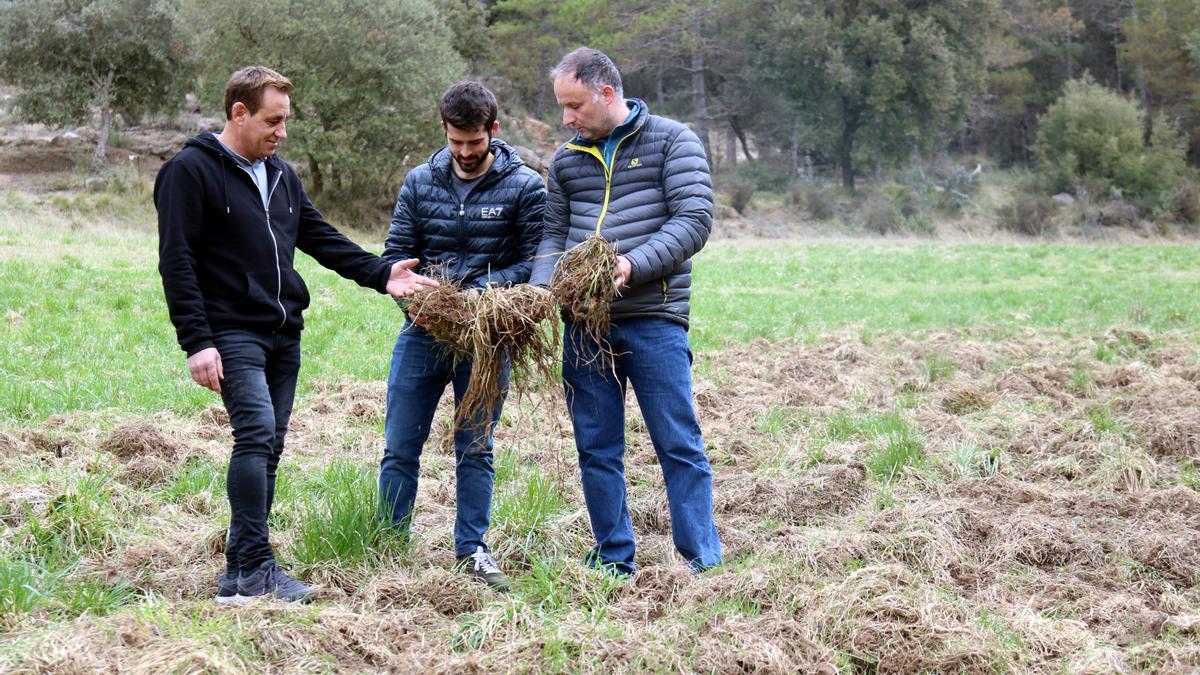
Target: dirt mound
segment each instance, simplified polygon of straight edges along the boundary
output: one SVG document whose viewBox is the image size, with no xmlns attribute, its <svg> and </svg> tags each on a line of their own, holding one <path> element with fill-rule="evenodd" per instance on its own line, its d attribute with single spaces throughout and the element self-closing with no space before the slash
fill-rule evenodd
<svg viewBox="0 0 1200 675">
<path fill-rule="evenodd" d="M 991 673 L 995 663 L 1014 663 L 1010 648 L 994 638 L 967 604 L 950 597 L 899 564 L 864 568 L 818 592 L 809 623 L 820 638 L 849 655 L 855 667 L 880 672 L 954 672 Z"/>
<path fill-rule="evenodd" d="M 815 642 L 806 635 L 802 624 L 794 617 L 779 612 L 760 617 L 730 616 L 719 615 L 708 619 L 699 628 L 694 668 L 699 672 L 780 674 L 805 673 L 832 675 L 839 672 L 833 650 Z"/>
<path fill-rule="evenodd" d="M 122 481 L 140 487 L 158 484 L 168 480 L 193 453 L 190 447 L 170 437 L 151 421 L 133 420 L 117 427 L 100 441 L 100 449 L 111 454 L 122 462 L 118 475 Z"/>
<path fill-rule="evenodd" d="M 414 576 L 401 573 L 381 573 L 363 589 L 360 596 L 365 604 L 377 610 L 387 610 L 417 607 L 428 607 L 446 617 L 479 610 L 483 606 L 487 593 L 486 588 L 466 575 L 442 568 L 429 568 Z"/>
<path fill-rule="evenodd" d="M 866 469 L 862 463 L 821 465 L 806 471 L 798 478 L 778 478 L 756 477 L 719 480 L 714 491 L 714 510 L 719 513 L 748 514 L 774 517 L 788 523 L 800 524 L 813 522 L 830 513 L 842 513 L 853 507 L 865 488 Z"/>
</svg>

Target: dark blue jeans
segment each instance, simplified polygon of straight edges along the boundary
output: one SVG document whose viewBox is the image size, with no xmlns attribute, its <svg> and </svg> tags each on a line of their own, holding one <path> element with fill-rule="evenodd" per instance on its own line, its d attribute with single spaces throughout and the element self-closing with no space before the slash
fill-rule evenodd
<svg viewBox="0 0 1200 675">
<path fill-rule="evenodd" d="M 226 550 L 227 573 L 251 572 L 263 562 L 274 557 L 269 541 L 267 520 L 273 501 L 277 466 L 280 460 L 293 404 L 300 363 L 300 340 L 295 336 L 234 329 L 216 332 L 213 339 L 222 361 L 224 378 L 221 382 L 221 395 L 233 428 L 234 443 L 227 473 L 227 492 L 231 510 L 231 518 Z"/>
<path fill-rule="evenodd" d="M 632 385 L 665 479 L 674 546 L 695 571 L 706 569 L 722 563 L 721 544 L 713 518 L 712 475 L 692 401 L 690 351 L 686 329 L 682 325 L 663 319 L 638 319 L 613 323 L 610 336 L 612 350 L 617 355 L 612 363 L 596 358 L 597 344 L 587 340 L 570 320 L 565 327 L 563 377 L 578 450 L 584 496 L 596 542 L 585 562 L 626 574 L 634 572 L 635 543 L 626 499 L 624 402 L 627 383 Z"/>
<path fill-rule="evenodd" d="M 388 378 L 385 430 L 386 449 L 381 463 L 379 492 L 385 516 L 404 533 L 408 532 L 418 486 L 419 460 L 438 402 L 448 383 L 452 383 L 456 408 L 469 384 L 472 363 L 468 360 L 454 364 L 441 345 L 424 329 L 407 322 L 396 340 Z M 459 557 L 472 554 L 479 545 L 488 550 L 482 538 L 489 526 L 494 476 L 492 431 L 504 405 L 502 400 L 495 405 L 490 418 L 455 425 L 456 491 L 455 555 Z M 508 386 L 508 363 L 501 369 L 501 385 Z"/>
</svg>

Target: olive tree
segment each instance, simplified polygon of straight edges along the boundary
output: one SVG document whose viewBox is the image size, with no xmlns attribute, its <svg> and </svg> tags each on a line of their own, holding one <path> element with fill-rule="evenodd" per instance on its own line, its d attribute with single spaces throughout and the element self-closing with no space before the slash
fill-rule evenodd
<svg viewBox="0 0 1200 675">
<path fill-rule="evenodd" d="M 115 112 L 133 120 L 145 114 L 169 110 L 178 103 L 191 81 L 184 47 L 177 38 L 175 20 L 177 7 L 169 0 L 0 0 L 0 77 L 21 88 L 16 98 L 16 110 L 23 119 L 54 124 L 73 124 L 88 121 L 99 115 L 99 132 L 94 157 L 96 164 L 104 159 Z"/>
<path fill-rule="evenodd" d="M 440 94 L 464 72 L 463 60 L 454 49 L 454 34 L 429 0 L 345 0 L 338 2 L 279 0 L 188 0 L 184 14 L 194 37 L 194 49 L 201 67 L 203 99 L 215 114 L 224 115 L 221 90 L 231 71 L 254 62 L 271 67 L 291 79 L 295 86 L 284 156 L 298 164 L 313 198 L 340 207 L 351 201 L 380 201 L 391 197 L 402 170 L 420 161 L 440 143 L 437 104 Z"/>
</svg>

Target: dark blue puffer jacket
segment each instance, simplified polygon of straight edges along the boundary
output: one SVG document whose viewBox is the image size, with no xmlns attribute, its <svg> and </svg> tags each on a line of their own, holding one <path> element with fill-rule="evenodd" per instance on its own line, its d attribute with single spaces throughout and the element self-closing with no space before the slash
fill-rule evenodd
<svg viewBox="0 0 1200 675">
<path fill-rule="evenodd" d="M 480 287 L 490 283 L 503 285 L 528 282 L 535 252 L 541 237 L 545 191 L 541 177 L 522 162 L 515 150 L 502 141 L 493 138 L 491 146 L 495 158 L 489 170 L 474 187 L 464 204 L 460 204 L 451 186 L 451 155 L 446 146 L 435 152 L 428 161 L 408 172 L 398 196 L 383 257 L 390 261 L 415 257 L 421 260 L 421 270 L 440 265 L 451 278 L 461 281 L 465 287 Z"/>
</svg>

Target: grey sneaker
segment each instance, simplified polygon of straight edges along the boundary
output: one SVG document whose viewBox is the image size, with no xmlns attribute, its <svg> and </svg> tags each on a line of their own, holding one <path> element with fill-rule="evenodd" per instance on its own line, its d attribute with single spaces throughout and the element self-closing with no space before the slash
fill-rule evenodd
<svg viewBox="0 0 1200 675">
<path fill-rule="evenodd" d="M 509 590 L 509 580 L 501 570 L 493 557 L 481 546 L 477 546 L 475 552 L 466 556 L 459 557 L 457 566 L 459 570 L 470 573 L 474 578 L 481 581 L 494 590 L 505 592 Z"/>
<path fill-rule="evenodd" d="M 238 593 L 238 575 L 225 573 L 219 576 L 217 581 L 218 589 L 217 595 L 214 600 L 219 604 L 240 604 L 247 599 Z"/>
<path fill-rule="evenodd" d="M 287 575 L 274 559 L 267 559 L 255 571 L 248 575 L 240 575 L 237 581 L 237 590 L 238 594 L 247 598 L 266 595 L 270 595 L 282 600 L 289 601 L 305 602 L 311 600 L 315 594 L 311 588 Z"/>
</svg>

